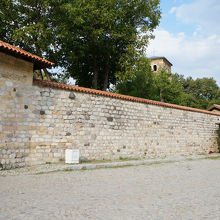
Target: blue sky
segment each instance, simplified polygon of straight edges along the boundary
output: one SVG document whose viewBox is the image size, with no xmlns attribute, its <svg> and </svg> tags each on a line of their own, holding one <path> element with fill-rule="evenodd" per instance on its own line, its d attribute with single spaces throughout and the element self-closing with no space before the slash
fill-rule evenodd
<svg viewBox="0 0 220 220">
<path fill-rule="evenodd" d="M 220 87 L 220 24 L 219 26 L 220 18 L 220 0 L 161 0 L 161 6 L 162 14 L 161 23 L 154 33 L 155 39 L 150 41 L 147 51 L 147 56 L 165 56 L 173 65 L 172 72 L 182 74 L 186 76 L 192 76 L 193 78 L 212 77 L 216 80 Z"/>
</svg>

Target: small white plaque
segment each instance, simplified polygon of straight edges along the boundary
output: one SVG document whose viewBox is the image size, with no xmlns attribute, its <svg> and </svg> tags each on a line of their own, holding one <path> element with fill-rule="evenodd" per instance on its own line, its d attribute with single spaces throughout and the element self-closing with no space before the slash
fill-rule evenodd
<svg viewBox="0 0 220 220">
<path fill-rule="evenodd" d="M 66 149 L 65 152 L 65 163 L 79 163 L 79 150 L 77 149 Z"/>
</svg>

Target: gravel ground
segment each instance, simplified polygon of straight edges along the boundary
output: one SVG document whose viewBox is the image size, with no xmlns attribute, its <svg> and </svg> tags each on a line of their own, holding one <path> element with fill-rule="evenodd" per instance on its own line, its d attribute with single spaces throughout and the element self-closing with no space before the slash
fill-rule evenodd
<svg viewBox="0 0 220 220">
<path fill-rule="evenodd" d="M 9 175 L 5 172 L 0 178 L 0 219 L 9 220 L 38 219 L 42 220 L 47 219 L 69 219 L 73 220 L 84 219 L 112 220 L 117 219 L 123 220 L 138 219 L 148 219 L 152 220 L 173 219 L 196 219 L 220 220 L 220 161 L 217 157 L 216 159 L 206 159 L 165 163 L 118 168 L 106 168 L 102 169 L 61 172 L 56 172 L 44 174 L 25 174 Z"/>
</svg>

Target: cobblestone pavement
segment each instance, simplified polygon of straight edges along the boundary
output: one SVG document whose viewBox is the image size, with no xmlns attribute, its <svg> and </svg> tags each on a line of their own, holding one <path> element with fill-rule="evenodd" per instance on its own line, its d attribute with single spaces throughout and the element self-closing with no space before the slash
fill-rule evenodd
<svg viewBox="0 0 220 220">
<path fill-rule="evenodd" d="M 42 220 L 47 219 L 88 219 L 109 220 L 120 219 L 124 220 L 137 219 L 148 219 L 158 220 L 166 219 L 170 220 L 175 219 L 196 219 L 220 220 L 220 160 L 217 158 L 191 161 L 183 161 L 172 163 L 160 163 L 156 164 L 118 168 L 74 171 L 66 172 L 57 172 L 45 174 L 14 175 L 0 176 L 0 219 L 9 220 L 38 219 Z"/>
</svg>

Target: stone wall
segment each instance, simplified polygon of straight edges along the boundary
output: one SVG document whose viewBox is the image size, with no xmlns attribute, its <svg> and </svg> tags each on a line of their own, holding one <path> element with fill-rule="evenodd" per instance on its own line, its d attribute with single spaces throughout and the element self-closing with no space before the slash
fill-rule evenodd
<svg viewBox="0 0 220 220">
<path fill-rule="evenodd" d="M 134 102 L 108 97 L 76 92 L 74 100 L 69 98 L 70 91 L 43 87 L 34 86 L 37 108 L 35 115 L 37 119 L 39 128 L 32 132 L 31 144 L 33 144 L 32 155 L 33 160 L 56 162 L 64 158 L 64 149 L 71 148 L 79 149 L 82 157 L 88 159 L 117 159 L 120 157 L 127 158 L 160 157 L 179 154 L 184 155 L 191 154 L 206 153 L 210 150 L 216 152 L 217 148 L 216 131 L 218 127 L 219 117 L 218 116 L 181 110 L 142 103 Z"/>
<path fill-rule="evenodd" d="M 144 103 L 136 102 L 82 92 L 31 84 L 32 79 L 31 64 L 24 61 L 25 71 L 19 70 L 20 77 L 16 78 L 10 71 L 4 74 L 5 70 L 0 68 L 0 98 L 1 102 L 0 107 L 0 163 L 3 168 L 7 168 L 49 162 L 58 162 L 64 160 L 64 153 L 67 148 L 79 149 L 81 158 L 101 160 L 106 159 L 131 158 L 146 158 L 205 153 L 211 150 L 214 152 L 218 152 L 217 139 L 217 131 L 220 121 L 220 116 L 204 113 L 183 110 Z M 69 98 L 70 92 L 75 98 Z"/>
<path fill-rule="evenodd" d="M 32 95 L 33 68 L 33 64 L 17 58 L 7 55 L 3 53 L 0 53 L 0 167 L 7 168 L 20 166 L 24 166 L 28 157 L 30 150 L 29 151 L 30 145 L 29 141 L 30 137 L 29 128 L 29 123 L 30 119 L 27 114 L 27 105 L 29 108 L 33 108 L 32 103 L 34 103 Z"/>
</svg>

